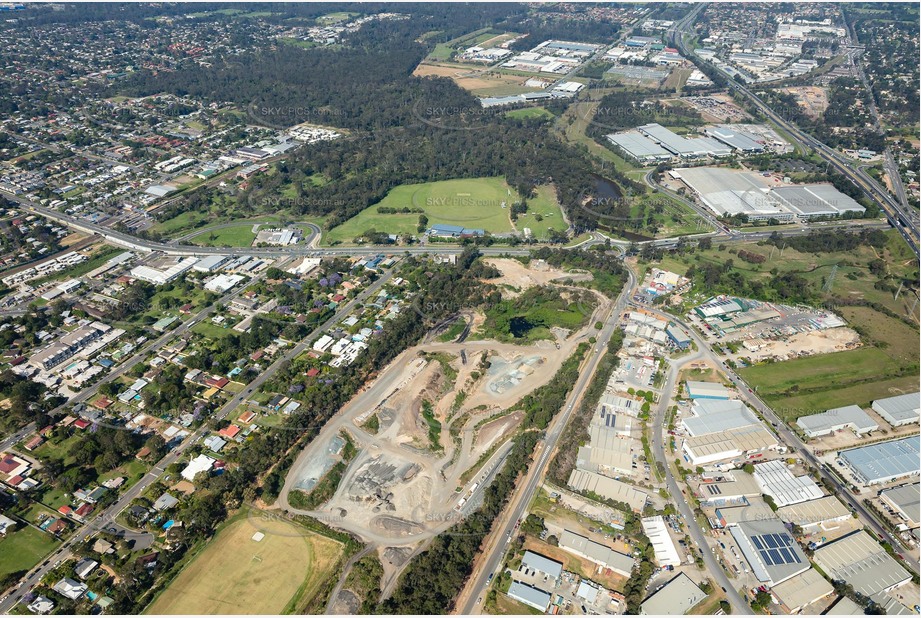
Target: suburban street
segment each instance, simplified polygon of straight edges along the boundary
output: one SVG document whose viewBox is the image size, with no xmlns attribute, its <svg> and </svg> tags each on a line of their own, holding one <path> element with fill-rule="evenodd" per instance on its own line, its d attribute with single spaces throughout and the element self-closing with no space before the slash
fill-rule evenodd
<svg viewBox="0 0 921 618">
<path fill-rule="evenodd" d="M 100 530 L 110 523 L 115 521 L 116 517 L 164 473 L 167 468 L 181 458 L 184 450 L 210 431 L 210 425 L 205 423 L 192 433 L 178 446 L 165 455 L 141 480 L 124 492 L 113 505 L 92 517 L 75 531 L 66 541 L 39 566 L 22 579 L 9 595 L 0 600 L 0 613 L 6 613 L 46 574 L 62 561 L 71 557 L 71 547 L 83 538 Z M 217 419 L 224 419 L 247 397 L 269 379 L 285 364 L 304 351 L 318 334 L 344 318 L 358 304 L 377 291 L 391 278 L 393 273 L 392 269 L 385 273 L 348 303 L 342 306 L 331 318 L 315 329 L 285 354 L 272 363 L 269 367 L 226 403 L 212 416 Z M 180 328 L 169 331 L 120 367 L 120 375 L 149 354 L 156 351 L 168 341 L 190 328 L 201 319 L 211 314 L 217 303 L 199 313 L 194 319 L 186 321 Z M 87 389 L 66 405 L 71 405 L 78 400 L 83 402 L 98 390 L 98 383 L 95 388 Z M 236 292 L 225 296 L 219 302 L 227 302 L 241 292 L 242 288 Z M 107 377 L 107 382 L 118 376 L 115 371 Z"/>
</svg>

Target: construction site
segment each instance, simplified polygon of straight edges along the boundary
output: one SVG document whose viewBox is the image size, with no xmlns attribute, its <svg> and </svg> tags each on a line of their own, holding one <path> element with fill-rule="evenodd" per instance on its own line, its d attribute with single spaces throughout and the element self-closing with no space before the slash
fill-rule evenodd
<svg viewBox="0 0 921 618">
<path fill-rule="evenodd" d="M 431 538 L 474 513 L 483 500 L 483 494 L 509 452 L 524 414 L 514 406 L 527 394 L 548 383 L 609 306 L 610 300 L 602 295 L 586 325 L 574 331 L 554 327 L 551 338 L 520 345 L 479 338 L 475 330 L 460 342 L 430 342 L 406 350 L 333 418 L 299 456 L 289 474 L 278 504 L 288 512 L 312 516 L 353 533 L 378 549 L 385 569 L 384 583 L 393 582 L 404 564 Z M 502 272 L 503 296 L 511 299 L 533 285 L 555 285 L 555 279 L 587 278 L 585 274 L 557 271 L 538 263 L 527 266 L 513 260 L 490 260 Z M 345 433 L 357 451 L 344 470 L 332 497 L 313 510 L 295 508 L 298 501 L 289 499 L 293 492 L 311 492 L 340 460 Z M 483 317 L 473 312 L 463 314 L 474 324 L 481 323 Z"/>
</svg>

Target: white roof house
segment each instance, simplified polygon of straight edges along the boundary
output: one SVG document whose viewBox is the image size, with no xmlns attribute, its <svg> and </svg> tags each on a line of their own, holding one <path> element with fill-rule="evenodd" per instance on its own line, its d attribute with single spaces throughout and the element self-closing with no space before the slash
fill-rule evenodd
<svg viewBox="0 0 921 618">
<path fill-rule="evenodd" d="M 210 471 L 216 460 L 203 454 L 201 454 L 191 461 L 181 473 L 182 477 L 189 481 L 193 481 L 196 476 L 200 473 Z"/>
</svg>

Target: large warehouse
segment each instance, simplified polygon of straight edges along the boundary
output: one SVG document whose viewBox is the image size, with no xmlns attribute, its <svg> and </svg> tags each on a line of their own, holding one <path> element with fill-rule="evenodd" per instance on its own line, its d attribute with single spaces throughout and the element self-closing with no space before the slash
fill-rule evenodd
<svg viewBox="0 0 921 618">
<path fill-rule="evenodd" d="M 565 529 L 559 537 L 559 547 L 569 552 L 585 558 L 603 567 L 608 568 L 625 577 L 629 577 L 632 572 L 635 560 L 632 556 L 617 552 L 607 546 L 580 535 Z"/>
<path fill-rule="evenodd" d="M 835 588 L 815 569 L 811 568 L 806 571 L 785 581 L 773 587 L 771 593 L 788 614 L 798 613 L 805 607 L 833 593 Z"/>
<path fill-rule="evenodd" d="M 574 468 L 568 480 L 568 485 L 576 491 L 591 491 L 605 498 L 625 503 L 635 512 L 641 512 L 646 503 L 648 494 L 637 490 L 630 485 L 596 473 Z"/>
<path fill-rule="evenodd" d="M 683 571 L 677 575 L 644 601 L 641 606 L 641 614 L 646 615 L 683 615 L 708 596 Z"/>
<path fill-rule="evenodd" d="M 611 134 L 606 136 L 608 140 L 623 151 L 628 157 L 633 159 L 642 163 L 655 163 L 665 161 L 669 161 L 673 158 L 672 154 L 642 134 L 637 131 L 628 131 L 623 133 Z"/>
<path fill-rule="evenodd" d="M 685 459 L 695 467 L 762 452 L 777 447 L 778 443 L 776 438 L 742 402 L 735 400 L 718 400 L 696 399 L 692 408 L 693 416 L 682 419 L 682 424 L 688 434 L 682 445 Z"/>
<path fill-rule="evenodd" d="M 744 403 L 738 400 L 695 399 L 692 409 L 693 415 L 682 419 L 681 423 L 689 436 L 699 436 L 759 424 L 760 420 L 747 407 Z"/>
<path fill-rule="evenodd" d="M 807 437 L 814 438 L 824 436 L 845 429 L 850 429 L 859 436 L 879 429 L 879 425 L 865 412 L 859 406 L 853 405 L 827 410 L 823 413 L 801 417 L 795 422 L 804 432 Z"/>
<path fill-rule="evenodd" d="M 810 563 L 803 551 L 778 518 L 769 520 L 742 522 L 730 527 L 730 531 L 752 569 L 753 573 L 758 580 L 770 586 L 774 586 L 810 569 Z"/>
<path fill-rule="evenodd" d="M 878 413 L 895 428 L 903 425 L 916 424 L 919 422 L 919 413 L 921 413 L 921 394 L 916 392 L 878 400 L 872 402 L 872 409 Z"/>
<path fill-rule="evenodd" d="M 805 475 L 796 477 L 782 460 L 772 460 L 755 466 L 754 478 L 764 494 L 771 496 L 775 503 L 779 507 L 817 499 L 823 497 L 823 492 L 811 478 Z"/>
<path fill-rule="evenodd" d="M 829 495 L 816 499 L 785 506 L 778 509 L 777 514 L 783 521 L 797 525 L 807 531 L 820 527 L 827 523 L 847 520 L 853 516 L 851 512 L 837 497 Z"/>
<path fill-rule="evenodd" d="M 732 155 L 732 149 L 717 140 L 705 137 L 685 138 L 656 123 L 652 123 L 637 127 L 638 131 L 660 145 L 669 152 L 683 159 L 692 159 L 709 156 L 718 157 L 724 157 Z"/>
<path fill-rule="evenodd" d="M 717 400 L 729 400 L 729 391 L 725 386 L 720 383 L 692 381 L 688 380 L 686 386 L 689 397 L 694 400 L 704 399 Z"/>
<path fill-rule="evenodd" d="M 915 476 L 919 475 L 918 461 L 921 450 L 921 437 L 915 435 L 900 439 L 846 450 L 839 453 L 839 458 L 856 476 L 860 482 L 866 485 L 885 483 L 905 477 Z"/>
<path fill-rule="evenodd" d="M 668 527 L 662 516 L 654 516 L 641 519 L 641 523 L 644 531 L 653 547 L 656 562 L 660 567 L 669 565 L 674 566 L 679 566 L 682 561 L 674 542 L 669 534 Z"/>
<path fill-rule="evenodd" d="M 843 580 L 852 585 L 855 591 L 868 596 L 883 592 L 910 581 L 911 575 L 868 534 L 864 530 L 859 530 L 816 549 L 813 555 L 814 562 L 831 578 Z"/>
<path fill-rule="evenodd" d="M 770 219 L 781 221 L 791 221 L 794 217 L 809 218 L 830 216 L 834 217 L 853 212 L 862 213 L 865 208 L 829 184 L 792 185 L 779 183 L 776 178 L 755 172 L 741 171 L 725 168 L 697 167 L 676 169 L 672 173 L 673 177 L 682 181 L 699 196 L 701 202 L 719 216 L 745 215 L 751 221 L 762 221 Z"/>
<path fill-rule="evenodd" d="M 880 493 L 881 500 L 896 512 L 905 521 L 908 528 L 917 528 L 921 522 L 921 484 L 917 483 L 899 486 L 885 490 Z"/>
</svg>

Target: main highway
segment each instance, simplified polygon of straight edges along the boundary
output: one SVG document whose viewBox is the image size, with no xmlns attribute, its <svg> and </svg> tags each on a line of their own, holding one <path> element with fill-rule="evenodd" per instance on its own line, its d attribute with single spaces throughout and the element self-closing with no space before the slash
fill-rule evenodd
<svg viewBox="0 0 921 618">
<path fill-rule="evenodd" d="M 672 44 L 678 48 L 682 55 L 695 63 L 711 67 L 725 77 L 729 88 L 745 96 L 759 112 L 787 132 L 802 147 L 813 150 L 836 171 L 850 180 L 882 208 L 891 226 L 897 229 L 912 249 L 915 254 L 919 256 L 919 231 L 917 213 L 907 210 L 859 166 L 855 167 L 847 157 L 807 134 L 763 102 L 751 89 L 736 80 L 718 66 L 705 62 L 699 58 L 687 46 L 682 35 L 691 33 L 691 26 L 705 4 L 699 4 L 667 32 Z"/>
</svg>

